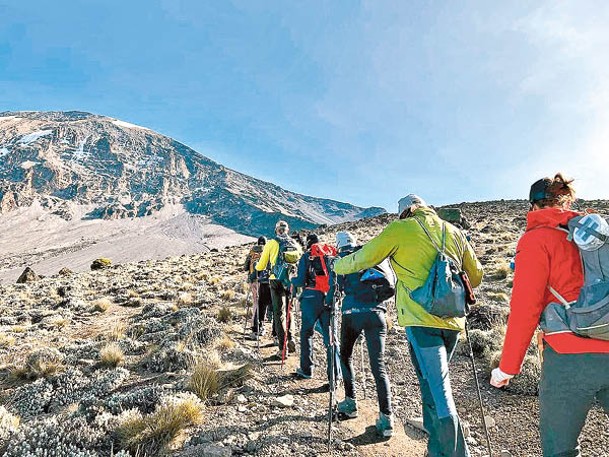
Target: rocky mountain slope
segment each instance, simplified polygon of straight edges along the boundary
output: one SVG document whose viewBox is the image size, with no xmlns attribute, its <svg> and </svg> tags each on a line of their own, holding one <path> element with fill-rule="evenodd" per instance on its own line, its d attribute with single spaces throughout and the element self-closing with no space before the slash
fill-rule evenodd
<svg viewBox="0 0 609 457">
<path fill-rule="evenodd" d="M 88 211 L 83 215 L 87 219 L 113 219 L 148 216 L 170 204 L 183 204 L 188 213 L 207 216 L 211 222 L 242 233 L 256 236 L 269 231 L 280 216 L 288 220 L 294 229 L 309 228 L 319 224 L 328 224 L 372 216 L 385 211 L 380 208 L 361 208 L 345 203 L 297 194 L 224 167 L 179 142 L 145 128 L 107 117 L 81 112 L 0 112 L 0 211 L 5 213 L 19 207 L 30 206 L 35 199 L 45 208 L 67 220 L 76 217 L 75 205 L 87 206 Z"/>
<path fill-rule="evenodd" d="M 32 283 L 0 286 L 0 435 L 0 454 L 10 457 L 117 456 L 269 456 L 423 456 L 426 435 L 407 424 L 390 441 L 377 439 L 372 426 L 377 413 L 371 372 L 355 351 L 357 377 L 365 376 L 367 389 L 360 388 L 361 419 L 335 424 L 330 454 L 326 442 L 328 394 L 324 390 L 324 362 L 319 335 L 315 337 L 316 372 L 313 380 L 299 381 L 292 376 L 297 360 L 291 356 L 285 369 L 269 357 L 275 352 L 270 338 L 263 338 L 259 345 L 243 338 L 247 294 L 241 265 L 249 245 L 226 247 L 217 252 L 124 264 L 108 269 L 81 274 L 64 273 Z M 509 263 L 525 223 L 526 201 L 460 204 L 471 226 L 470 233 L 476 251 L 485 268 L 486 278 L 477 292 L 480 304 L 470 316 L 471 333 L 494 455 L 528 457 L 541 456 L 537 426 L 539 419 L 536 392 L 540 364 L 533 344 L 523 373 L 503 392 L 488 386 L 488 375 L 501 345 L 512 279 Z M 386 347 L 395 414 L 402 425 L 421 414 L 418 387 L 402 329 L 391 323 Z M 487 455 L 471 367 L 462 341 L 450 372 L 455 396 L 474 457 Z M 609 442 L 603 412 L 595 406 L 588 419 L 582 439 L 582 455 L 608 456 Z M 350 229 L 363 243 L 378 233 L 395 215 L 387 215 L 321 229 L 322 240 L 332 241 L 337 230 Z M 607 201 L 584 203 L 606 214 L 609 210 Z M 395 310 L 389 309 L 389 322 L 395 322 Z"/>
</svg>

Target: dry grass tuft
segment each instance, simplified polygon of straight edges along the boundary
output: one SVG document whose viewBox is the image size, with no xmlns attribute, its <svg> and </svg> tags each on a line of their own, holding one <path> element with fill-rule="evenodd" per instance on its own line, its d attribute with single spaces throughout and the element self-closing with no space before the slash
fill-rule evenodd
<svg viewBox="0 0 609 457">
<path fill-rule="evenodd" d="M 500 280 L 505 279 L 509 276 L 512 271 L 509 263 L 507 262 L 502 262 L 497 265 L 497 266 L 493 274 L 493 277 Z"/>
<path fill-rule="evenodd" d="M 5 349 L 14 345 L 15 341 L 15 339 L 13 336 L 5 334 L 6 333 L 0 333 L 0 349 Z"/>
<path fill-rule="evenodd" d="M 185 428 L 202 423 L 204 416 L 203 404 L 191 394 L 174 397 L 162 402 L 153 413 L 145 416 L 135 410 L 131 410 L 125 413 L 116 431 L 121 447 L 137 455 L 160 455 L 167 451 L 170 444 Z"/>
<path fill-rule="evenodd" d="M 102 299 L 95 300 L 92 304 L 92 311 L 97 312 L 102 312 L 102 313 L 108 310 L 112 304 L 112 302 L 107 298 L 100 298 Z"/>
<path fill-rule="evenodd" d="M 113 368 L 123 364 L 125 359 L 125 355 L 123 351 L 118 344 L 114 343 L 110 343 L 103 347 L 100 351 L 100 364 L 105 367 L 111 367 Z"/>
<path fill-rule="evenodd" d="M 44 350 L 36 350 L 30 353 L 22 365 L 13 366 L 10 370 L 9 377 L 14 380 L 35 380 L 40 378 L 44 378 L 52 376 L 66 369 L 64 364 L 63 357 L 57 350 Z"/>
<path fill-rule="evenodd" d="M 181 293 L 178 297 L 177 303 L 178 307 L 188 307 L 193 305 L 194 299 L 192 295 L 192 294 L 185 292 Z"/>
<path fill-rule="evenodd" d="M 230 350 L 236 347 L 236 345 L 235 341 L 225 334 L 216 344 L 216 346 L 220 351 Z"/>
<path fill-rule="evenodd" d="M 223 300 L 232 301 L 235 299 L 236 294 L 235 290 L 231 289 L 229 289 L 221 292 L 220 296 Z"/>
<path fill-rule="evenodd" d="M 222 323 L 227 323 L 231 321 L 233 317 L 233 313 L 231 309 L 227 306 L 223 306 L 219 311 L 217 316 L 217 320 Z"/>
<path fill-rule="evenodd" d="M 124 338 L 126 331 L 126 327 L 127 329 L 126 323 L 123 321 L 117 321 L 111 328 L 109 333 L 108 334 L 108 340 L 111 341 L 118 341 L 123 338 Z"/>
</svg>

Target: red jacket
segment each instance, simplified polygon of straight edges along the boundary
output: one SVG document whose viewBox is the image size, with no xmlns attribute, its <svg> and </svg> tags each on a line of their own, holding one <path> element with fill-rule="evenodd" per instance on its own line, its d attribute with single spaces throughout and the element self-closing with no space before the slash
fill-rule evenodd
<svg viewBox="0 0 609 457">
<path fill-rule="evenodd" d="M 527 218 L 527 229 L 518 243 L 515 261 L 515 274 L 507 329 L 500 366 L 503 372 L 514 375 L 519 373 L 527 350 L 545 307 L 551 302 L 557 301 L 548 289 L 548 285 L 552 286 L 568 301 L 576 300 L 583 282 L 582 266 L 578 250 L 574 243 L 568 241 L 566 232 L 557 229 L 558 225 L 566 226 L 567 221 L 579 213 L 557 208 L 547 208 L 529 212 Z M 571 332 L 544 336 L 545 340 L 557 353 L 609 353 L 609 342 L 579 337 Z"/>
</svg>

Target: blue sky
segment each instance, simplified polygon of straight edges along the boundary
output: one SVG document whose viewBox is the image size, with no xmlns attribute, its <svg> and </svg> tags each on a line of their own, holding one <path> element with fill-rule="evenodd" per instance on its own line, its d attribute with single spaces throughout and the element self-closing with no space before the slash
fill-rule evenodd
<svg viewBox="0 0 609 457">
<path fill-rule="evenodd" d="M 609 1 L 490 2 L 486 1 L 355 1 L 69 0 L 0 0 L 0 110 L 82 110 L 106 115 L 155 129 L 230 167 L 301 193 L 396 210 L 396 201 L 406 193 L 417 192 L 430 203 L 444 204 L 453 202 L 526 197 L 530 182 L 560 170 L 574 177 L 581 197 L 608 198 L 609 146 Z"/>
</svg>

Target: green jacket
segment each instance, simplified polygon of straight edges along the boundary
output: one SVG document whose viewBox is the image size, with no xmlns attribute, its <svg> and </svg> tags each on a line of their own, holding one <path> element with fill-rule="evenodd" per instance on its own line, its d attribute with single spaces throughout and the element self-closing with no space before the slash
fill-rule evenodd
<svg viewBox="0 0 609 457">
<path fill-rule="evenodd" d="M 369 242 L 358 251 L 335 262 L 334 271 L 338 274 L 347 274 L 373 267 L 388 257 L 397 276 L 396 295 L 396 304 L 399 326 L 416 326 L 460 330 L 464 329 L 464 318 L 445 319 L 431 315 L 409 297 L 409 291 L 416 289 L 425 282 L 437 254 L 436 249 L 416 220 L 410 217 L 392 222 L 376 237 Z M 473 249 L 461 231 L 438 217 L 434 210 L 428 207 L 420 207 L 412 215 L 426 226 L 438 245 L 441 246 L 442 230 L 442 223 L 446 224 L 447 231 L 446 242 L 446 254 L 456 262 L 458 267 L 468 273 L 473 288 L 479 285 L 483 275 L 482 266 L 476 257 Z"/>
</svg>

